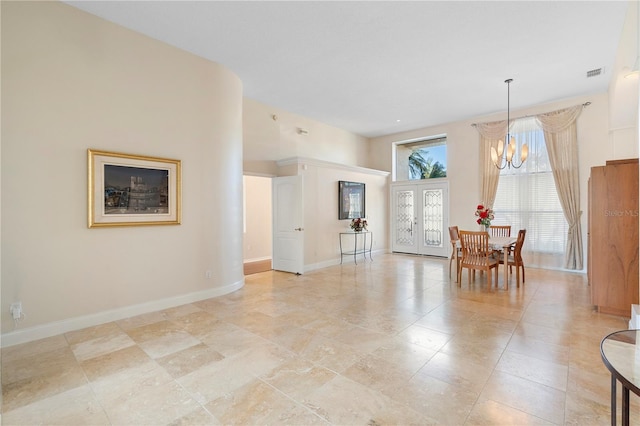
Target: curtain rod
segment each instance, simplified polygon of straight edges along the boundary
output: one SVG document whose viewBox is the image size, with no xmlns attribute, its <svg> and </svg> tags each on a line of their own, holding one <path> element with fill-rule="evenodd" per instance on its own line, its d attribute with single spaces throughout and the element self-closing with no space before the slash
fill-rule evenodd
<svg viewBox="0 0 640 426">
<path fill-rule="evenodd" d="M 526 115 L 513 118 L 510 120 L 515 120 L 525 118 L 533 117 L 540 114 L 529 114 L 531 115 Z M 583 109 L 584 108 L 585 108 L 592 104 L 590 103 L 592 102 L 588 101 L 582 104 Z M 472 123 L 471 126 L 476 127 L 478 123 Z"/>
</svg>

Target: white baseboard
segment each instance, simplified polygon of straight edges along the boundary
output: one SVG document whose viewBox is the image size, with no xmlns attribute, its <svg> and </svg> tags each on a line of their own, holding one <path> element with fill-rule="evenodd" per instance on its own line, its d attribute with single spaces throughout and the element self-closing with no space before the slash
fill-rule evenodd
<svg viewBox="0 0 640 426">
<path fill-rule="evenodd" d="M 20 330 L 15 330 L 1 335 L 1 347 L 6 347 L 54 336 L 65 333 L 143 314 L 153 312 L 224 295 L 244 287 L 244 277 L 241 281 L 225 286 L 154 301 L 124 307 L 50 323 Z"/>
</svg>

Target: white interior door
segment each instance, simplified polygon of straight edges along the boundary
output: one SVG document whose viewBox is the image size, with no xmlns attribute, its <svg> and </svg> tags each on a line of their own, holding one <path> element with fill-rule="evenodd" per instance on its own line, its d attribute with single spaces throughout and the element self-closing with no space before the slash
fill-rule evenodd
<svg viewBox="0 0 640 426">
<path fill-rule="evenodd" d="M 303 255 L 304 249 L 303 206 L 303 185 L 302 176 L 288 176 L 272 178 L 273 220 L 273 270 L 302 274 L 304 266 L 304 259 Z"/>
<path fill-rule="evenodd" d="M 421 183 L 396 185 L 392 186 L 392 251 L 406 253 L 447 257 L 449 253 L 448 228 L 448 182 L 439 181 L 426 183 L 422 180 Z"/>
</svg>

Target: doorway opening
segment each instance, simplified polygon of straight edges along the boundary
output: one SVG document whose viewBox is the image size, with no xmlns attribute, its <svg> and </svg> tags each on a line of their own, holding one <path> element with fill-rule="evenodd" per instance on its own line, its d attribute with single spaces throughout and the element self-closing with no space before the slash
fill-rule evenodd
<svg viewBox="0 0 640 426">
<path fill-rule="evenodd" d="M 243 175 L 243 245 L 244 275 L 248 275 L 271 270 L 273 253 L 272 252 L 272 181 L 270 177 Z"/>
</svg>

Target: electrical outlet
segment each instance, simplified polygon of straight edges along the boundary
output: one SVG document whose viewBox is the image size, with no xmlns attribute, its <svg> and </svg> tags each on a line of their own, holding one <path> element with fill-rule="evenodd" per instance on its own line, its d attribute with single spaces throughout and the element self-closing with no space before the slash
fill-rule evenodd
<svg viewBox="0 0 640 426">
<path fill-rule="evenodd" d="M 206 271 L 205 275 L 207 279 L 211 279 L 212 277 L 212 272 L 210 271 Z"/>
<path fill-rule="evenodd" d="M 17 320 L 21 319 L 22 315 L 22 307 L 21 302 L 15 302 L 10 305 L 10 312 L 14 320 Z"/>
</svg>

